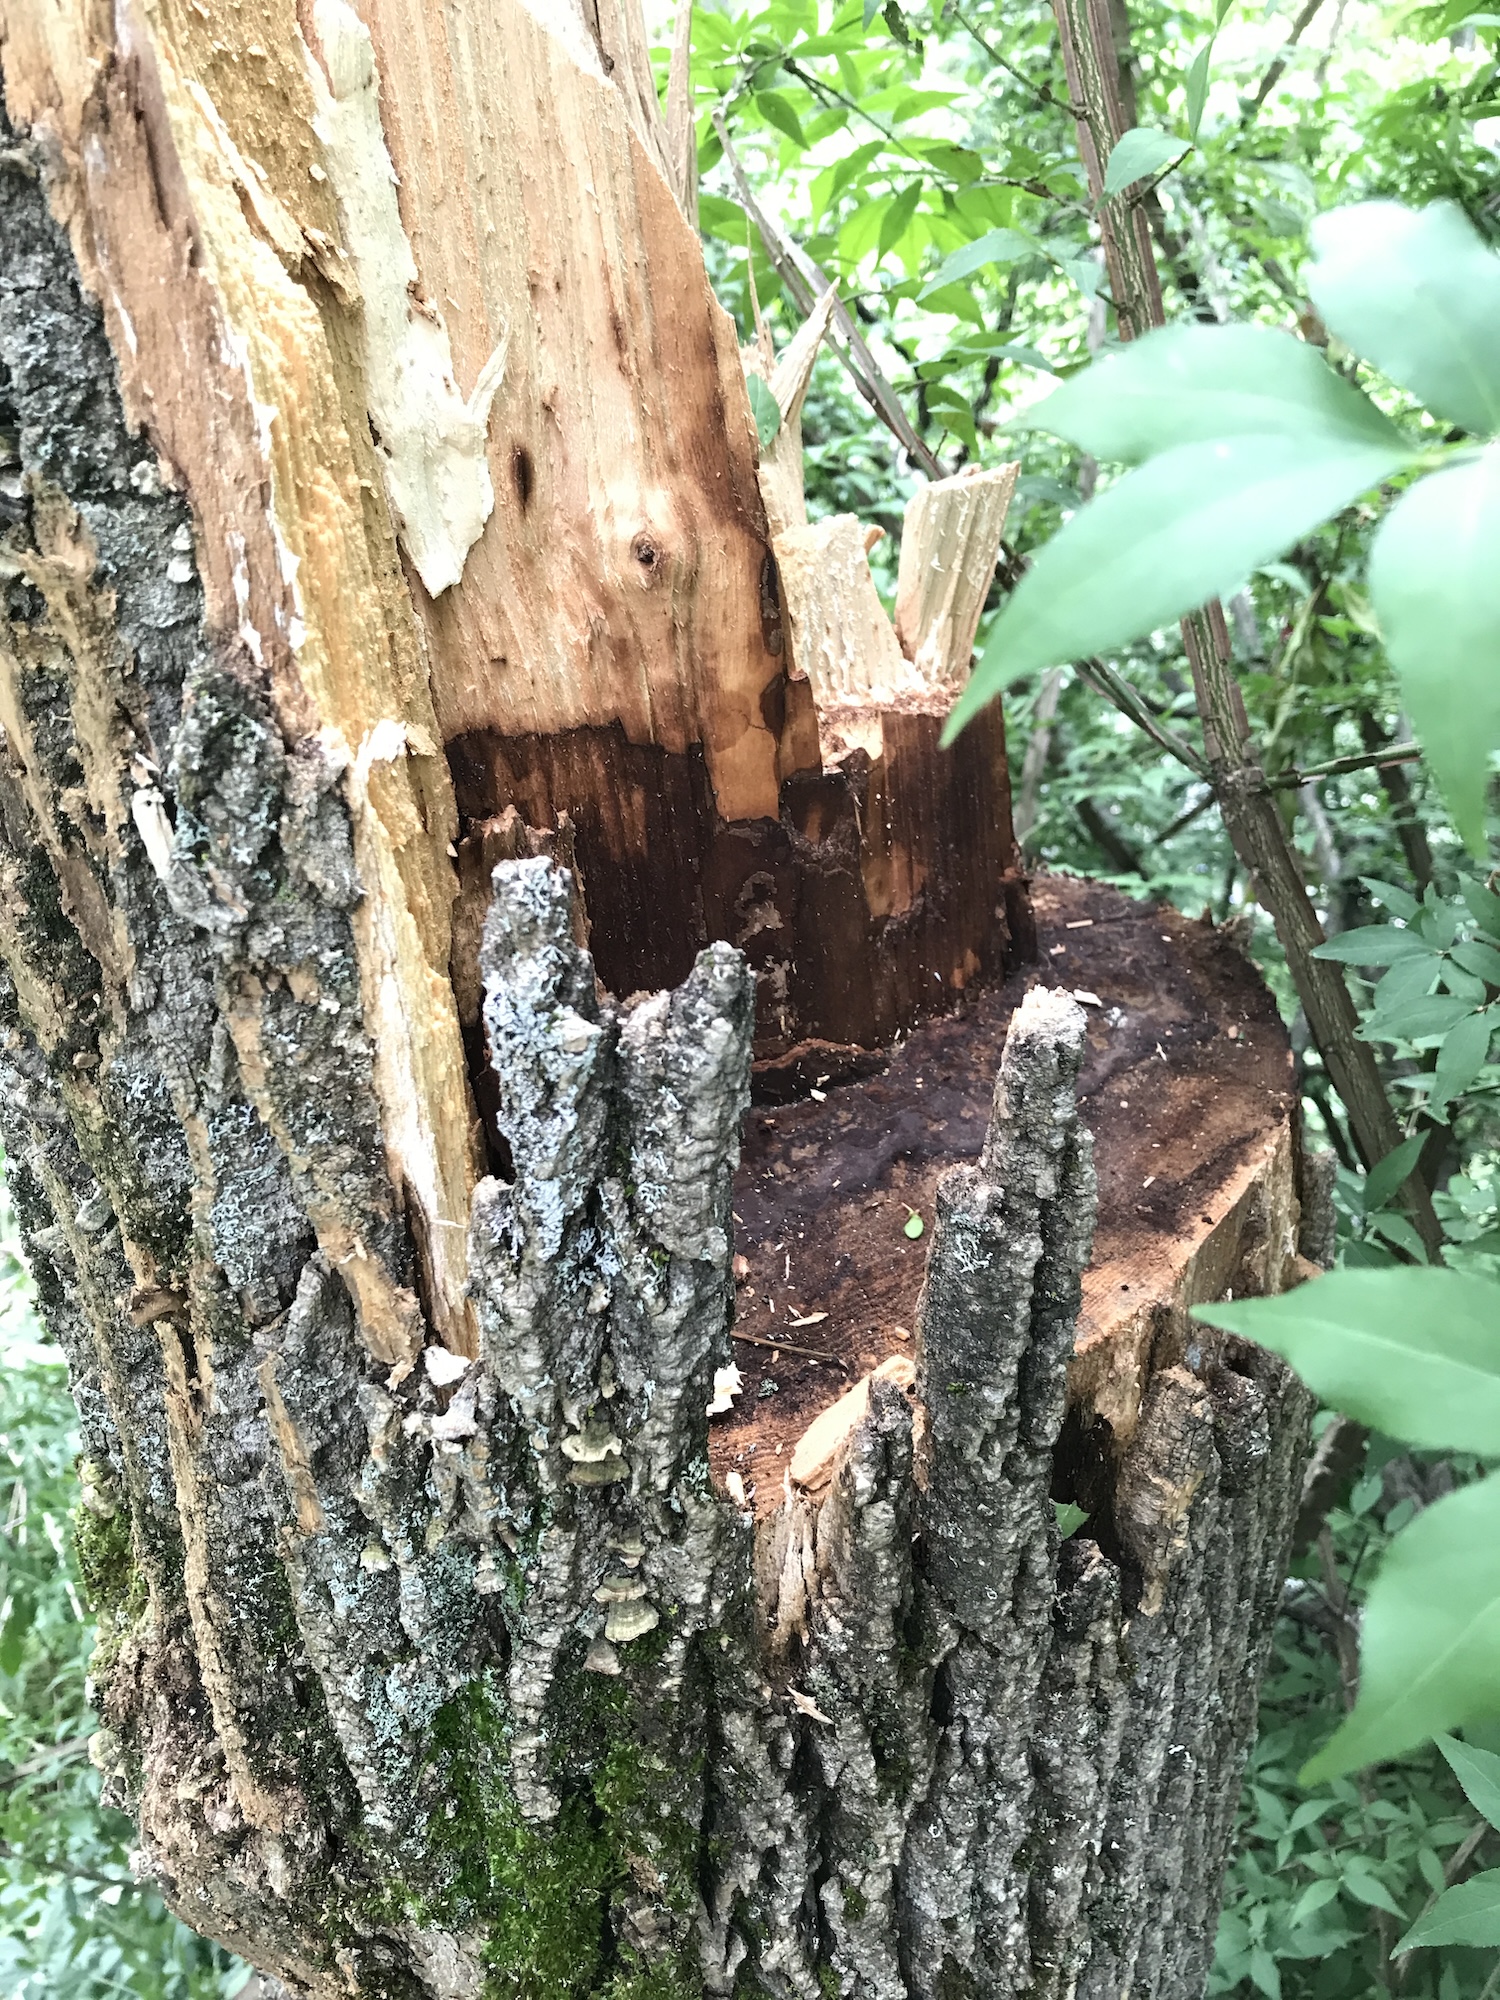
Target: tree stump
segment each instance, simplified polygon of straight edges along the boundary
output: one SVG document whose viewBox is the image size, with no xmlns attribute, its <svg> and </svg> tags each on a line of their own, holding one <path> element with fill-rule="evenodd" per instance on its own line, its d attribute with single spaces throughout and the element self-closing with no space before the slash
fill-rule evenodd
<svg viewBox="0 0 1500 2000">
<path fill-rule="evenodd" d="M 743 356 L 703 277 L 681 109 L 661 120 L 634 0 L 540 13 L 518 0 L 188 6 L 65 0 L 5 17 L 0 155 L 0 1129 L 44 1316 L 67 1351 L 86 1444 L 77 1548 L 98 1618 L 96 1762 L 141 1829 L 141 1868 L 185 1919 L 303 1994 L 463 1997 L 1190 1995 L 1202 1990 L 1237 1780 L 1295 1504 L 1305 1399 L 1270 1358 L 1189 1321 L 1188 1304 L 1296 1276 L 1297 1166 L 1288 1056 L 1268 996 L 1222 937 L 1081 883 L 1021 880 L 998 709 L 942 756 L 936 741 L 989 585 L 1014 468 L 926 488 L 908 518 L 895 625 L 878 603 L 857 522 L 806 520 L 798 412 L 821 328 Z M 769 380 L 782 428 L 760 449 L 744 371 Z"/>
</svg>

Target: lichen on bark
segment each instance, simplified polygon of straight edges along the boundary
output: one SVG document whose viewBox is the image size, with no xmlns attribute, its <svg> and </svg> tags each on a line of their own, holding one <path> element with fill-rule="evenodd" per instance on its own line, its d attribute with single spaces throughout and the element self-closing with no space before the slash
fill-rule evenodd
<svg viewBox="0 0 1500 2000">
<path fill-rule="evenodd" d="M 1095 1192 L 1073 1091 L 1086 1028 L 1071 999 L 1037 991 L 1016 1012 L 983 1151 L 944 1186 L 929 1239 L 914 1394 L 878 1378 L 819 1492 L 795 1490 L 759 1525 L 709 1480 L 707 1403 L 731 1348 L 733 1178 L 749 1080 L 754 982 L 738 952 L 711 945 L 676 989 L 615 1004 L 574 936 L 568 871 L 542 857 L 496 869 L 480 958 L 502 1173 L 479 1184 L 464 1229 L 478 1353 L 442 1342 L 425 1209 L 392 1166 L 358 932 L 381 888 L 356 866 L 359 771 L 294 726 L 244 633 L 210 629 L 194 563 L 195 514 L 121 407 L 109 348 L 24 136 L 0 123 L 0 447 L 17 493 L 0 523 L 0 1132 L 44 1316 L 68 1354 L 88 1464 L 78 1547 L 102 1631 L 95 1663 L 107 1797 L 138 1815 L 143 1870 L 186 1919 L 315 1997 L 958 2000 L 1005 1993 L 1187 1997 L 1201 1988 L 1233 1789 L 1290 1523 L 1303 1406 L 1277 1364 L 1164 1309 L 1130 1427 L 1081 1449 L 1067 1382 Z M 1260 1264 L 1235 1284 L 1276 1286 L 1290 1246 L 1268 1215 Z M 1085 1503 L 1086 1529 L 1060 1543 L 1053 1496 Z"/>
</svg>

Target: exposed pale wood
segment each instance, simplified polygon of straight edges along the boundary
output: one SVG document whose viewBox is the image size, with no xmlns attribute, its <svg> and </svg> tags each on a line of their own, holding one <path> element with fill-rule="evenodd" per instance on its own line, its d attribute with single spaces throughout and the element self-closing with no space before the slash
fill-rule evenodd
<svg viewBox="0 0 1500 2000">
<path fill-rule="evenodd" d="M 903 655 L 870 573 L 863 525 L 854 515 L 837 515 L 781 532 L 774 545 L 781 582 L 791 661 L 811 682 L 821 713 L 848 706 L 888 705 L 903 695 L 930 697 L 933 691 Z"/>
<path fill-rule="evenodd" d="M 678 0 L 670 65 L 666 105 L 666 141 L 670 183 L 690 224 L 698 226 L 698 166 L 691 69 L 693 0 Z"/>
<path fill-rule="evenodd" d="M 884 1361 L 814 1419 L 793 1449 L 787 1471 L 792 1484 L 817 1495 L 830 1484 L 839 1458 L 859 1424 L 866 1418 L 871 1405 L 872 1384 L 877 1380 L 891 1382 L 906 1390 L 916 1383 L 915 1363 L 907 1356 L 897 1354 Z"/>
<path fill-rule="evenodd" d="M 637 1 L 599 24 L 604 46 L 618 58 L 611 82 L 516 0 L 481 0 L 435 15 L 424 0 L 372 0 L 366 12 L 386 86 L 382 108 L 405 222 L 428 299 L 449 324 L 463 389 L 509 333 L 506 373 L 489 433 L 497 506 L 456 587 L 420 609 L 427 629 L 442 740 L 481 749 L 489 733 L 514 742 L 618 726 L 628 744 L 703 758 L 715 810 L 724 822 L 776 816 L 777 743 L 762 704 L 783 670 L 761 631 L 765 537 L 755 478 L 755 441 L 733 327 L 709 292 L 700 246 L 640 133 L 650 72 L 637 38 L 617 32 Z M 499 75 L 532 78 L 527 90 L 496 89 Z"/>
<path fill-rule="evenodd" d="M 956 693 L 967 679 L 977 626 L 992 581 L 1008 511 L 1021 467 L 1015 460 L 990 469 L 971 468 L 961 475 L 920 486 L 905 510 L 894 623 L 901 650 L 930 684 Z"/>
<path fill-rule="evenodd" d="M 781 412 L 781 426 L 769 445 L 761 447 L 758 476 L 772 542 L 785 531 L 808 524 L 805 498 L 801 413 L 819 347 L 826 334 L 836 299 L 836 289 L 830 286 L 779 358 L 775 358 L 764 325 L 760 325 L 757 343 L 743 352 L 746 371 L 758 374 L 770 386 Z"/>
<path fill-rule="evenodd" d="M 581 7 L 584 21 L 595 42 L 605 77 L 616 87 L 640 141 L 670 187 L 678 194 L 676 164 L 650 61 L 650 42 L 641 0 L 539 0 L 528 0 L 541 23 L 555 28 L 560 11 Z"/>
</svg>

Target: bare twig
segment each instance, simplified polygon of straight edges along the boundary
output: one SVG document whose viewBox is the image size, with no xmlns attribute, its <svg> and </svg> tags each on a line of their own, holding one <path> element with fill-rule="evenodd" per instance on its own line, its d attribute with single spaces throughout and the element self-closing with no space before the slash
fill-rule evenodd
<svg viewBox="0 0 1500 2000">
<path fill-rule="evenodd" d="M 1040 104 L 1056 109 L 1075 119 L 1082 115 L 1073 104 L 1057 97 L 1048 84 L 1034 82 L 998 52 L 993 45 L 958 8 L 954 7 L 951 14 L 980 47 L 996 67 L 1004 71 L 1031 93 Z"/>
<path fill-rule="evenodd" d="M 28 1758 L 0 1774 L 0 1787 L 7 1787 L 50 1766 L 71 1763 L 86 1754 L 90 1739 L 89 1735 L 83 1735 L 40 1749 Z"/>
<path fill-rule="evenodd" d="M 1381 727 L 1373 715 L 1362 711 L 1359 717 L 1360 733 L 1368 751 L 1381 754 L 1377 767 L 1382 785 L 1393 809 L 1397 834 L 1418 894 L 1422 896 L 1435 879 L 1434 861 L 1424 825 L 1421 820 L 1404 765 L 1412 759 L 1402 754 L 1399 762 L 1393 752 L 1417 751 L 1417 744 L 1383 745 Z"/>
<path fill-rule="evenodd" d="M 1332 1507 L 1339 1502 L 1364 1459 L 1369 1433 L 1352 1419 L 1336 1416 L 1319 1438 L 1305 1471 L 1292 1547 L 1297 1555 L 1306 1553 L 1320 1537 Z"/>
<path fill-rule="evenodd" d="M 1054 667 L 1043 676 L 1033 711 L 1033 726 L 1027 745 L 1018 792 L 1013 813 L 1013 826 L 1017 840 L 1024 844 L 1036 821 L 1039 789 L 1051 749 L 1054 723 L 1066 670 Z"/>
<path fill-rule="evenodd" d="M 1184 830 L 1217 802 L 1210 787 L 1196 803 L 1188 807 L 1171 822 L 1157 838 L 1159 844 L 1168 841 Z"/>
<path fill-rule="evenodd" d="M 1444 1868 L 1444 1887 L 1452 1886 L 1491 1830 L 1488 1822 L 1481 1818 L 1476 1821 L 1459 1847 L 1455 1849 Z M 1419 1926 L 1435 1907 L 1444 1890 L 1433 1890 L 1415 1921 Z M 1412 1957 L 1406 1956 L 1396 1973 L 1395 1988 L 1399 1991 L 1413 1962 Z"/>
<path fill-rule="evenodd" d="M 735 1329 L 731 1335 L 732 1339 L 764 1348 L 795 1354 L 818 1361 L 831 1363 L 847 1375 L 850 1371 L 848 1364 L 839 1357 L 829 1351 L 802 1346 L 785 1340 L 748 1334 Z"/>
<path fill-rule="evenodd" d="M 1133 687 L 1104 661 L 1095 658 L 1076 663 L 1075 669 L 1083 680 L 1110 701 L 1133 721 L 1167 753 L 1199 777 L 1208 776 L 1208 767 L 1196 749 L 1185 739 L 1162 727 Z"/>
<path fill-rule="evenodd" d="M 1112 827 L 1094 799 L 1085 795 L 1075 802 L 1074 810 L 1082 826 L 1119 874 L 1134 875 L 1144 880 L 1148 874 L 1141 858 L 1123 837 Z"/>
<path fill-rule="evenodd" d="M 1347 1710 L 1352 1710 L 1358 1695 L 1359 1662 L 1357 1629 L 1350 1614 L 1350 1599 L 1348 1590 L 1339 1576 L 1331 1532 L 1325 1521 L 1318 1533 L 1317 1545 L 1325 1598 L 1338 1620 L 1335 1642 L 1339 1664 L 1342 1697 Z"/>
<path fill-rule="evenodd" d="M 1266 784 L 1275 789 L 1298 788 L 1312 780 L 1345 774 L 1367 768 L 1404 763 L 1416 760 L 1421 756 L 1420 746 L 1415 743 L 1392 744 L 1375 751 L 1347 755 L 1297 769 L 1286 770 L 1267 777 Z"/>
<path fill-rule="evenodd" d="M 934 479 L 945 476 L 942 465 L 910 423 L 891 384 L 880 369 L 842 301 L 834 309 L 833 323 L 844 344 L 834 337 L 833 344 L 860 393 L 924 472 Z M 816 297 L 829 290 L 830 280 L 810 257 L 787 241 L 760 208 L 733 145 L 723 113 L 716 110 L 713 119 L 742 205 L 756 226 L 772 263 L 804 317 L 811 315 Z"/>
<path fill-rule="evenodd" d="M 1284 43 L 1268 67 L 1253 97 L 1242 109 L 1242 123 L 1247 124 L 1254 119 L 1287 68 L 1290 53 L 1322 7 L 1324 0 L 1305 0 L 1305 4 L 1293 23 Z"/>
<path fill-rule="evenodd" d="M 8 1841 L 0 1840 L 0 1856 L 33 1869 L 39 1873 L 55 1875 L 108 1888 L 117 1888 L 125 1892 L 135 1892 L 139 1886 L 129 1877 L 105 1874 L 77 1866 L 73 1863 L 50 1856 L 34 1855 Z"/>
</svg>

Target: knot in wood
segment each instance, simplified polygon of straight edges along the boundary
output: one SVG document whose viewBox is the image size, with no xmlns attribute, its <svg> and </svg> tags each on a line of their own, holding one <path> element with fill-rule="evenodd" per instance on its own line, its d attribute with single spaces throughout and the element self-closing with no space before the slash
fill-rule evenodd
<svg viewBox="0 0 1500 2000">
<path fill-rule="evenodd" d="M 633 537 L 631 543 L 631 555 L 644 574 L 642 581 L 654 581 L 665 559 L 665 551 L 659 539 L 646 530 L 641 530 Z"/>
</svg>

